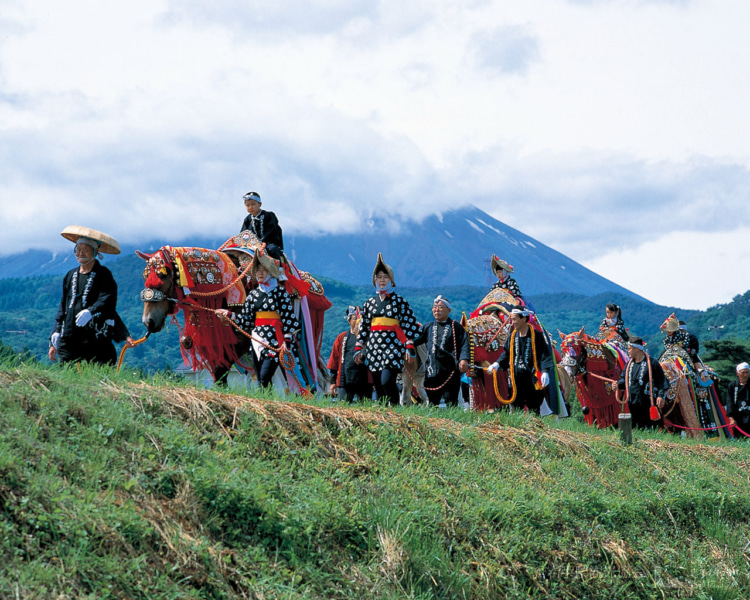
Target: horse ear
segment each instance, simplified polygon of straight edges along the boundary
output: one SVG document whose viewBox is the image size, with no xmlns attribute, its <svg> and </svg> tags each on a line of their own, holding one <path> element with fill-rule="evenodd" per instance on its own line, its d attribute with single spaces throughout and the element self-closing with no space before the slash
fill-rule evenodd
<svg viewBox="0 0 750 600">
<path fill-rule="evenodd" d="M 136 255 L 144 260 L 148 261 L 153 255 L 154 254 L 147 254 L 138 250 L 134 250 Z"/>
<path fill-rule="evenodd" d="M 557 329 L 557 331 L 561 339 L 563 340 L 565 339 L 565 335 L 561 330 Z"/>
<path fill-rule="evenodd" d="M 584 325 L 579 332 L 579 335 L 582 336 L 584 335 L 585 331 L 585 325 Z"/>
</svg>

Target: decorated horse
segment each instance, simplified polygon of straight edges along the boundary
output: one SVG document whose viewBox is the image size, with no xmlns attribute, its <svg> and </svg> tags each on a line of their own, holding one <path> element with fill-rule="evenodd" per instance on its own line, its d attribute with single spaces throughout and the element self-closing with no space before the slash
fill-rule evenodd
<svg viewBox="0 0 750 600">
<path fill-rule="evenodd" d="M 251 232 L 245 231 L 230 239 L 217 250 L 201 248 L 163 246 L 152 254 L 135 253 L 148 262 L 144 271 L 145 288 L 140 292 L 144 307 L 142 321 L 150 334 L 161 331 L 170 315 L 180 330 L 180 347 L 185 363 L 194 370 L 207 368 L 217 382 L 224 382 L 230 368 L 234 365 L 246 372 L 254 372 L 252 365 L 242 360 L 250 348 L 250 333 L 223 321 L 215 314 L 217 309 L 244 303 L 247 291 L 254 284 L 246 279 L 254 254 L 263 245 Z M 283 284 L 294 300 L 294 309 L 301 326 L 293 347 L 294 360 L 282 363 L 286 387 L 295 392 L 311 392 L 323 387 L 320 352 L 322 344 L 324 312 L 331 306 L 321 285 L 307 273 L 300 271 L 289 260 L 283 260 Z M 179 311 L 183 313 L 182 324 L 175 318 Z"/>
<path fill-rule="evenodd" d="M 462 324 L 468 333 L 471 358 L 469 374 L 470 386 L 470 405 L 473 410 L 493 411 L 511 403 L 508 382 L 508 374 L 504 371 L 498 371 L 494 374 L 486 372 L 487 367 L 498 360 L 512 328 L 509 318 L 510 312 L 514 306 L 523 305 L 523 300 L 512 295 L 506 289 L 496 288 L 488 293 L 468 319 L 463 319 Z M 570 380 L 558 364 L 560 357 L 546 331 L 533 313 L 528 323 L 535 329 L 542 332 L 558 367 L 551 370 L 547 397 L 541 408 L 541 415 L 554 414 L 561 416 L 568 416 L 566 401 L 570 391 Z"/>
<path fill-rule="evenodd" d="M 618 416 L 621 411 L 617 393 L 617 383 L 628 359 L 622 340 L 619 336 L 605 333 L 594 337 L 586 334 L 583 326 L 579 331 L 566 335 L 559 331 L 561 339 L 562 364 L 574 382 L 585 421 L 590 425 L 596 424 L 601 428 L 617 425 Z"/>
<path fill-rule="evenodd" d="M 684 432 L 688 437 L 697 438 L 707 437 L 717 439 L 732 436 L 731 429 L 727 425 L 729 420 L 719 397 L 716 384 L 718 378 L 713 370 L 696 357 L 695 362 L 681 340 L 675 343 L 668 343 L 658 360 L 670 384 L 665 400 L 666 404 L 661 413 L 665 429 L 675 432 Z M 673 314 L 662 324 L 661 329 L 667 330 L 668 321 L 676 319 Z"/>
</svg>

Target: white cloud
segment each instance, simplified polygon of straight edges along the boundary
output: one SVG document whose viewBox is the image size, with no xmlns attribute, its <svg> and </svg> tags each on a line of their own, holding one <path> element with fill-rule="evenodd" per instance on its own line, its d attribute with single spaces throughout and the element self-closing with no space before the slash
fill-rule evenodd
<svg viewBox="0 0 750 600">
<path fill-rule="evenodd" d="M 371 217 L 389 218 L 391 223 L 470 203 L 579 261 L 595 261 L 603 252 L 612 256 L 678 231 L 709 243 L 703 232 L 734 236 L 749 199 L 750 121 L 744 117 L 750 93 L 746 26 L 750 5 L 732 0 L 653 1 L 633 0 L 508 2 L 477 0 L 271 2 L 138 0 L 121 4 L 41 0 L 5 3 L 0 25 L 0 218 L 5 228 L 0 254 L 53 240 L 72 219 L 126 238 L 149 239 L 165 230 L 177 235 L 234 233 L 244 213 L 240 198 L 249 188 L 258 189 L 288 232 L 349 230 Z M 710 244 L 702 252 L 725 262 Z"/>
<path fill-rule="evenodd" d="M 670 232 L 652 241 L 619 251 L 604 251 L 600 256 L 583 264 L 594 271 L 659 304 L 675 305 L 675 299 L 680 299 L 678 306 L 684 308 L 703 309 L 712 305 L 731 301 L 734 296 L 745 291 L 748 286 L 747 277 L 747 265 L 750 259 L 750 226 L 743 225 L 733 232 Z"/>
</svg>

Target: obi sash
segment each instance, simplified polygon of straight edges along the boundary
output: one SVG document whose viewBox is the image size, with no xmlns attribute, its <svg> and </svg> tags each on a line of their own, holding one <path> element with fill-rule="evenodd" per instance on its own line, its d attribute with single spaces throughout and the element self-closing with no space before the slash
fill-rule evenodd
<svg viewBox="0 0 750 600">
<path fill-rule="evenodd" d="M 276 334 L 276 339 L 278 343 L 280 349 L 284 342 L 284 338 L 281 325 L 281 318 L 278 312 L 274 311 L 257 311 L 255 321 L 255 326 L 272 326 Z"/>
<path fill-rule="evenodd" d="M 397 338 L 402 344 L 406 343 L 407 339 L 401 327 L 398 319 L 383 317 L 376 317 L 372 319 L 371 326 L 371 331 L 392 331 L 396 333 Z"/>
</svg>

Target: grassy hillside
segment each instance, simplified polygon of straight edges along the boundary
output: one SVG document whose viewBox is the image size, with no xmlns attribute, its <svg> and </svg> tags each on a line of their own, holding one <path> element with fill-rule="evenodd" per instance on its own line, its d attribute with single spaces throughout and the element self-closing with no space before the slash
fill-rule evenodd
<svg viewBox="0 0 750 600">
<path fill-rule="evenodd" d="M 101 368 L 51 368 L 7 359 L 0 364 L 0 495 L 3 559 L 0 569 L 0 597 L 29 599 L 340 598 L 603 599 L 668 598 L 735 599 L 750 597 L 750 445 L 743 443 L 700 444 L 658 434 L 637 434 L 633 446 L 623 447 L 615 432 L 589 430 L 574 417 L 561 422 L 511 414 L 473 414 L 460 411 L 386 410 L 376 406 L 345 408 L 240 396 L 195 389 L 161 378 L 144 380 Z"/>
</svg>

